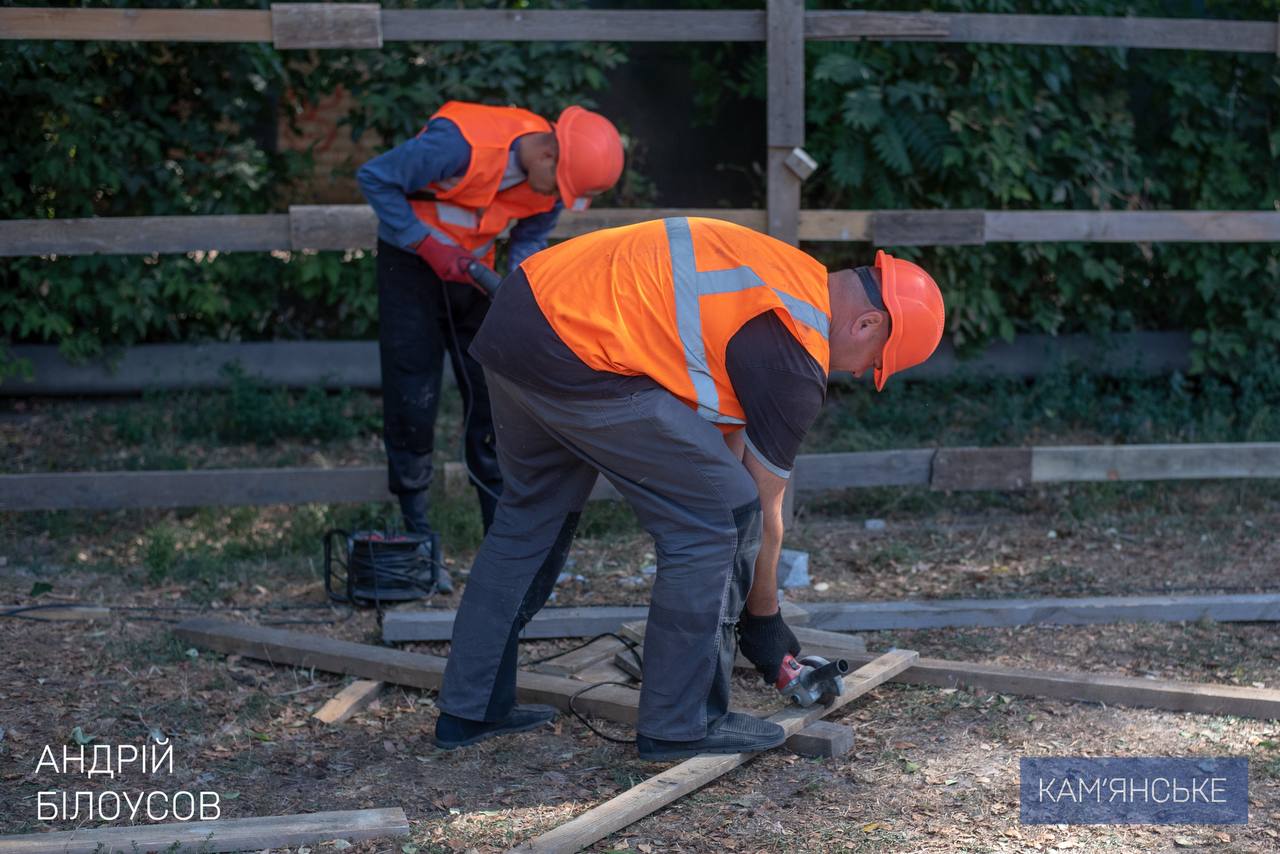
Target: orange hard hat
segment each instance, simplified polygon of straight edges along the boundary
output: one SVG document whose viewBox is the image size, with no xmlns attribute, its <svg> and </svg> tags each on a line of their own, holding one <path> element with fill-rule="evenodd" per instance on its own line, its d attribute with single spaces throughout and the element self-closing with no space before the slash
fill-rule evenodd
<svg viewBox="0 0 1280 854">
<path fill-rule="evenodd" d="M 877 391 L 882 390 L 887 379 L 893 374 L 924 362 L 930 357 L 940 342 L 944 328 L 944 301 L 936 282 L 927 272 L 912 262 L 894 258 L 882 250 L 877 252 L 875 266 L 880 272 L 882 297 L 891 319 L 891 332 L 882 351 L 881 366 L 875 370 L 874 378 Z"/>
<path fill-rule="evenodd" d="M 609 189 L 618 181 L 623 169 L 623 148 L 621 138 L 615 126 L 604 116 L 575 105 L 565 108 L 554 126 L 559 149 L 556 177 L 563 204 L 569 210 L 584 210 L 589 206 L 591 196 Z"/>
</svg>

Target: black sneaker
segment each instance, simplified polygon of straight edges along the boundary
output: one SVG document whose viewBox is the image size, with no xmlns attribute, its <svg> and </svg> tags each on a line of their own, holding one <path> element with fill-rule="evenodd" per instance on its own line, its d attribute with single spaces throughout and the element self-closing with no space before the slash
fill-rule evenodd
<svg viewBox="0 0 1280 854">
<path fill-rule="evenodd" d="M 435 591 L 443 595 L 449 595 L 454 592 L 454 588 L 450 573 L 448 569 L 442 565 L 437 565 L 436 572 Z"/>
<path fill-rule="evenodd" d="M 449 750 L 476 743 L 492 737 L 531 730 L 555 719 L 558 713 L 556 709 L 543 705 L 528 704 L 515 706 L 504 720 L 496 722 L 473 721 L 441 712 L 437 721 L 434 742 L 438 748 Z"/>
<path fill-rule="evenodd" d="M 747 714 L 728 712 L 705 738 L 691 741 L 677 741 L 656 739 L 637 734 L 637 749 L 641 759 L 651 761 L 689 758 L 701 754 L 732 754 L 764 751 L 781 745 L 786 739 L 785 729 L 776 724 Z"/>
</svg>

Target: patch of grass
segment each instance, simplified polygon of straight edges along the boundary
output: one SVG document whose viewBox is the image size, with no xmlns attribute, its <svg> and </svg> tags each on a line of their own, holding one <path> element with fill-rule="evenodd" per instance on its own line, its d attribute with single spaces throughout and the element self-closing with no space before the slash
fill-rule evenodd
<svg viewBox="0 0 1280 854">
<path fill-rule="evenodd" d="M 630 536 L 640 534 L 642 530 L 635 514 L 627 503 L 622 501 L 594 501 L 587 504 L 580 519 L 577 531 L 577 537 L 592 539 L 601 539 L 620 536 Z"/>
<path fill-rule="evenodd" d="M 170 665 L 189 659 L 185 651 L 190 647 L 170 632 L 161 634 L 136 637 L 123 632 L 106 642 L 106 658 L 144 667 L 152 665 Z"/>
</svg>

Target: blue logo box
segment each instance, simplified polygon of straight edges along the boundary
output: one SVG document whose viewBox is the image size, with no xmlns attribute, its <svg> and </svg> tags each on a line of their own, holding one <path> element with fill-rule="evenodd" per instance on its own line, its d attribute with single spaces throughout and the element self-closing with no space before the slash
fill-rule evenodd
<svg viewBox="0 0 1280 854">
<path fill-rule="evenodd" d="M 1243 757 L 1189 758 L 1159 757 L 1121 758 L 1042 757 L 1020 759 L 1021 822 L 1025 824 L 1248 824 L 1248 759 Z"/>
</svg>

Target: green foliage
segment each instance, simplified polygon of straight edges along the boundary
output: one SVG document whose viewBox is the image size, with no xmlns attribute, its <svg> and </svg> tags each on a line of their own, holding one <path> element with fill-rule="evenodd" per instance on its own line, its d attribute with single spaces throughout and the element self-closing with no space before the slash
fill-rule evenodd
<svg viewBox="0 0 1280 854">
<path fill-rule="evenodd" d="M 1218 52 L 1042 47 L 1021 45 L 870 42 L 807 44 L 806 147 L 823 167 L 803 185 L 807 208 L 873 209 L 881 208 L 1121 210 L 1200 209 L 1274 210 L 1280 202 L 1280 68 L 1275 56 Z M 1099 244 L 1052 243 L 897 249 L 933 272 L 947 295 L 949 329 L 958 345 L 970 347 L 1020 331 L 1187 329 L 1196 332 L 1196 369 L 1234 376 L 1254 358 L 1274 358 L 1280 339 L 1280 309 L 1273 295 L 1280 284 L 1280 253 L 1274 244 Z M 1011 0 L 839 0 L 822 6 L 873 11 L 917 11 L 1083 15 L 1199 16 L 1275 21 L 1280 0 L 1173 2 L 1169 0 L 1044 0 L 1016 3 Z M 762 56 L 720 53 L 717 97 L 764 98 L 766 77 Z M 866 263 L 865 250 L 846 245 L 823 247 L 831 263 Z"/>
<path fill-rule="evenodd" d="M 0 113 L 7 131 L 0 139 L 0 219 L 269 213 L 286 208 L 292 185 L 311 171 L 311 153 L 273 151 L 276 122 L 298 116 L 310 102 L 344 85 L 357 99 L 348 121 L 353 134 L 375 131 L 388 147 L 417 131 L 441 101 L 457 98 L 524 105 L 551 115 L 604 85 L 604 71 L 624 60 L 617 48 L 600 44 L 530 43 L 444 44 L 393 42 L 380 51 L 277 51 L 267 44 L 181 44 L 118 42 L 4 41 L 0 43 L 0 78 L 7 82 Z M 0 375 L 20 369 L 5 356 L 5 343 L 55 342 L 72 358 L 96 357 L 114 347 L 156 341 L 370 336 L 377 320 L 373 264 L 368 253 L 207 253 L 180 256 L 92 256 L 6 259 L 0 267 Z M 149 8 L 267 8 L 255 0 L 151 0 Z M 464 5 L 529 8 L 526 0 L 498 0 Z M 84 6 L 132 7 L 135 0 L 88 0 Z M 458 6 L 441 1 L 399 3 L 405 7 Z M 23 0 L 23 6 L 64 5 L 46 0 Z"/>
</svg>

